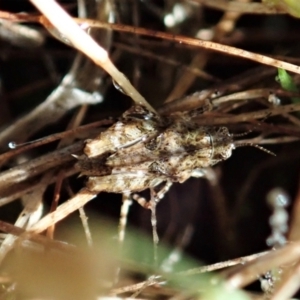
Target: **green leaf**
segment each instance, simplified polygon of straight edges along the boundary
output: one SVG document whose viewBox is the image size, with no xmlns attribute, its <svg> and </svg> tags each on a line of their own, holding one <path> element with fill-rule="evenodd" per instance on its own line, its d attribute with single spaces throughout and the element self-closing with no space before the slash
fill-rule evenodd
<svg viewBox="0 0 300 300">
<path fill-rule="evenodd" d="M 263 3 L 271 7 L 282 9 L 291 15 L 298 18 L 300 17 L 300 1 L 298 0 L 262 0 L 262 4 Z"/>
<path fill-rule="evenodd" d="M 289 13 L 295 17 L 300 17 L 300 1 L 298 0 L 282 0 L 283 3 L 285 8 L 287 11 Z"/>
<path fill-rule="evenodd" d="M 299 90 L 295 83 L 294 82 L 292 76 L 291 76 L 283 69 L 278 69 L 278 74 L 276 78 L 276 79 L 280 84 L 282 88 L 283 89 L 287 91 L 294 92 L 299 92 Z M 300 98 L 298 97 L 293 97 L 291 99 L 293 103 L 300 103 Z"/>
</svg>

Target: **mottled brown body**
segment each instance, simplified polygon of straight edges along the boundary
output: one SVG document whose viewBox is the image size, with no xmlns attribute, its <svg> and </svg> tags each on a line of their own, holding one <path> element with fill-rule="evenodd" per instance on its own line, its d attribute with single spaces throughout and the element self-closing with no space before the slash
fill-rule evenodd
<svg viewBox="0 0 300 300">
<path fill-rule="evenodd" d="M 134 106 L 123 114 L 121 119 L 95 139 L 87 141 L 84 151 L 85 155 L 79 159 L 78 166 L 82 174 L 89 176 L 87 188 L 94 192 L 132 193 L 155 187 L 161 183 L 182 182 L 193 176 L 197 177 L 201 169 L 211 166 L 230 157 L 234 146 L 233 140 L 226 127 L 211 127 L 199 126 L 188 118 L 173 116 L 163 119 L 151 112 L 140 106 Z"/>
</svg>

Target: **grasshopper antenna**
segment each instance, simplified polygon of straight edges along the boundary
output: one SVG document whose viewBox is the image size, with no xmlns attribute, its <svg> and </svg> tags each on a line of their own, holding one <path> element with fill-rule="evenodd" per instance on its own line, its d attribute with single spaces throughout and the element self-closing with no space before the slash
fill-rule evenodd
<svg viewBox="0 0 300 300">
<path fill-rule="evenodd" d="M 235 148 L 249 146 L 254 147 L 273 156 L 275 156 L 277 155 L 273 152 L 263 147 L 256 144 L 251 143 L 243 142 L 236 141 L 234 144 Z M 231 134 L 232 137 L 241 137 L 246 135 L 252 132 L 252 130 L 248 130 L 248 131 L 241 133 L 235 134 Z"/>
<path fill-rule="evenodd" d="M 250 143 L 243 143 L 245 142 L 241 143 L 235 142 L 234 144 L 235 148 L 249 146 L 254 147 L 273 156 L 275 156 L 277 155 L 273 152 L 263 147 L 256 144 Z"/>
<path fill-rule="evenodd" d="M 252 130 L 250 130 L 240 133 L 234 133 L 230 135 L 233 137 L 242 137 L 248 135 L 250 133 L 252 133 Z"/>
</svg>

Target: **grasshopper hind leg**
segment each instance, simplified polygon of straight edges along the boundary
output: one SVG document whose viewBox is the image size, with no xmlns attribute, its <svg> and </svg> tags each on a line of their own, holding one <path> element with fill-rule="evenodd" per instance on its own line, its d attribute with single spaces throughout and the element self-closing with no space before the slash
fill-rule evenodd
<svg viewBox="0 0 300 300">
<path fill-rule="evenodd" d="M 153 238 L 154 256 L 154 262 L 157 263 L 157 248 L 159 240 L 159 237 L 157 231 L 157 222 L 156 211 L 156 207 L 159 202 L 169 190 L 172 184 L 172 182 L 170 181 L 166 181 L 163 187 L 157 192 L 154 191 L 154 188 L 151 188 L 150 191 L 151 196 L 150 201 L 148 201 L 143 197 L 137 194 L 132 194 L 132 198 L 136 201 L 143 207 L 151 210 L 151 218 L 152 234 Z"/>
</svg>

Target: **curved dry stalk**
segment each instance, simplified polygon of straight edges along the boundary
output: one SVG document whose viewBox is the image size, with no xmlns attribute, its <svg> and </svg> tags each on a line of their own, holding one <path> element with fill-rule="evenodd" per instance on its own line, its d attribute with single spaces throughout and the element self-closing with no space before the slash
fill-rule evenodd
<svg viewBox="0 0 300 300">
<path fill-rule="evenodd" d="M 155 111 L 154 110 L 137 90 L 133 87 L 129 81 L 115 66 L 109 58 L 107 51 L 97 44 L 92 37 L 91 37 L 75 23 L 73 19 L 53 0 L 30 0 L 47 18 L 47 19 L 41 17 L 40 21 L 46 28 L 51 28 L 52 25 L 58 30 L 59 34 L 68 40 L 71 44 L 73 46 L 86 55 L 105 70 L 118 84 L 126 93 L 129 96 L 138 104 L 145 106 L 151 111 Z M 48 24 L 50 20 L 51 24 Z"/>
</svg>

